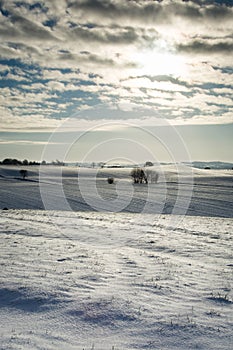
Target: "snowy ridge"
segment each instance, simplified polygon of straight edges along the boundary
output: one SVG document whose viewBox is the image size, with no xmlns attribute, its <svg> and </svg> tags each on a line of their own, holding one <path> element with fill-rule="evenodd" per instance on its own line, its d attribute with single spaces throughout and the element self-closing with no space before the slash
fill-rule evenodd
<svg viewBox="0 0 233 350">
<path fill-rule="evenodd" d="M 171 226 L 171 215 L 145 215 L 124 213 L 72 212 L 21 210 L 1 211 L 0 222 L 1 231 L 0 238 L 1 283 L 0 290 L 1 349 L 56 349 L 95 350 L 177 349 L 221 349 L 230 350 L 233 341 L 232 244 L 232 219 L 193 217 L 186 216 L 176 221 L 176 226 Z"/>
</svg>

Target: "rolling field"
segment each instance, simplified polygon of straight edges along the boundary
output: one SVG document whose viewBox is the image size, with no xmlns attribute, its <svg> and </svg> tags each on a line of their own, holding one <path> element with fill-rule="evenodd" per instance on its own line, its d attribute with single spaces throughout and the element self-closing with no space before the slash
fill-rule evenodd
<svg viewBox="0 0 233 350">
<path fill-rule="evenodd" d="M 1 207 L 10 209 L 0 211 L 0 261 L 1 267 L 0 290 L 0 350 L 28 349 L 53 350 L 57 349 L 78 350 L 195 349 L 231 350 L 233 341 L 233 302 L 232 197 L 232 174 L 228 171 L 207 171 L 194 169 L 193 182 L 185 172 L 178 179 L 175 169 L 168 168 L 161 174 L 157 184 L 133 185 L 126 169 L 103 170 L 94 177 L 92 169 L 83 169 L 78 173 L 72 168 L 63 169 L 62 179 L 57 169 L 48 170 L 39 180 L 38 169 L 29 168 L 29 178 L 23 182 L 18 176 L 18 169 L 1 167 L 0 171 Z M 109 185 L 105 178 L 114 174 L 115 185 Z"/>
</svg>

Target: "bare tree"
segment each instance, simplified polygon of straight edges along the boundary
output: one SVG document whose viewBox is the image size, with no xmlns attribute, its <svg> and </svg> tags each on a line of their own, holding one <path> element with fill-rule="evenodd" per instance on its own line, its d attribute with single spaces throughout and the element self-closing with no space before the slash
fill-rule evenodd
<svg viewBox="0 0 233 350">
<path fill-rule="evenodd" d="M 148 182 L 147 177 L 143 169 L 141 168 L 136 168 L 131 171 L 130 176 L 132 177 L 135 184 L 138 183 L 143 184 L 141 183 L 145 183 L 147 184 Z"/>
</svg>

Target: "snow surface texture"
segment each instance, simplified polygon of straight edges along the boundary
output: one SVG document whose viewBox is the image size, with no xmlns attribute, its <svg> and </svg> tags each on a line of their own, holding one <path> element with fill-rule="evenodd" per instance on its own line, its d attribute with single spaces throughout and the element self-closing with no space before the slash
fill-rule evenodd
<svg viewBox="0 0 233 350">
<path fill-rule="evenodd" d="M 130 176 L 130 169 L 93 169 L 65 167 L 42 167 L 39 174 L 39 167 L 28 167 L 28 178 L 23 182 L 19 175 L 19 167 L 0 166 L 0 208 L 25 209 L 37 209 L 87 211 L 97 210 L 99 211 L 145 213 L 170 214 L 207 216 L 228 217 L 233 217 L 233 170 L 208 170 L 186 167 L 164 166 L 159 169 L 155 168 L 159 175 L 158 184 L 140 185 L 133 185 Z M 115 184 L 109 185 L 106 179 L 111 176 L 115 178 Z"/>
<path fill-rule="evenodd" d="M 29 177 L 24 182 L 19 176 L 19 167 L 0 167 L 0 207 L 7 207 L 11 210 L 1 210 L 0 221 L 0 258 L 1 268 L 0 291 L 0 349 L 42 350 L 84 350 L 191 349 L 231 350 L 233 342 L 233 302 L 232 201 L 232 171 L 193 170 L 193 175 L 183 169 L 178 176 L 176 168 L 167 166 L 160 173 L 159 182 L 155 184 L 133 186 L 129 174 L 129 169 L 103 169 L 97 172 L 92 169 L 63 168 L 61 181 L 59 168 L 45 168 L 40 179 L 38 168 L 28 167 Z M 106 180 L 111 174 L 115 179 L 115 184 L 109 185 Z M 173 215 L 180 211 L 181 215 Z"/>
<path fill-rule="evenodd" d="M 10 210 L 1 212 L 0 223 L 1 227 L 0 244 L 1 276 L 0 293 L 1 349 L 100 349 L 128 349 L 232 349 L 233 338 L 232 247 L 232 219 L 197 217 L 183 217 L 181 222 L 174 228 L 168 225 L 170 215 L 160 215 L 159 219 L 154 215 L 144 215 L 125 213 L 69 212 L 49 211 Z"/>
</svg>

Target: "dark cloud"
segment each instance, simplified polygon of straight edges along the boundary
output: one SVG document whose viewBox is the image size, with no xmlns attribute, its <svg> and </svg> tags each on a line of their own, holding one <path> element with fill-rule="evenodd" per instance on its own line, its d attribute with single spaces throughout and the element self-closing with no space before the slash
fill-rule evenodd
<svg viewBox="0 0 233 350">
<path fill-rule="evenodd" d="M 232 18 L 233 14 L 231 6 L 225 6 L 228 2 L 222 2 L 224 6 L 220 6 L 220 2 L 200 1 L 155 1 L 117 1 L 109 0 L 111 1 L 101 0 L 79 0 L 75 1 L 68 1 L 68 7 L 71 13 L 74 11 L 82 11 L 86 16 L 101 17 L 104 19 L 117 21 L 121 19 L 135 19 L 141 22 L 148 23 L 171 23 L 174 19 L 178 17 L 186 19 L 200 20 L 204 19 L 209 20 L 222 20 L 228 18 Z"/>
<path fill-rule="evenodd" d="M 93 15 L 93 17 L 106 17 L 109 21 L 112 20 L 117 21 L 123 18 L 132 18 L 141 19 L 146 17 L 148 21 L 149 20 L 158 18 L 163 11 L 163 7 L 157 2 L 153 2 L 153 3 L 145 1 L 143 3 L 141 2 L 124 1 L 88 0 L 82 1 L 69 1 L 68 7 L 70 11 L 82 11 L 87 15 Z M 164 19 L 165 21 L 167 16 L 165 12 L 163 15 Z"/>
<path fill-rule="evenodd" d="M 213 43 L 213 44 L 209 42 L 195 40 L 193 42 L 185 44 L 178 44 L 177 46 L 177 50 L 181 52 L 184 52 L 192 54 L 214 54 L 229 53 L 229 54 L 233 52 L 233 42 L 225 42 Z"/>
<path fill-rule="evenodd" d="M 66 61 L 71 61 L 76 62 L 77 66 L 82 63 L 84 62 L 86 63 L 97 64 L 103 66 L 108 66 L 112 67 L 117 65 L 117 63 L 112 59 L 104 58 L 96 54 L 94 54 L 88 51 L 81 51 L 79 55 L 75 54 L 72 53 L 68 51 L 60 50 L 58 54 L 58 59 Z"/>
<path fill-rule="evenodd" d="M 187 82 L 183 81 L 182 82 L 179 78 L 175 78 L 169 75 L 158 75 L 154 76 L 150 75 L 141 75 L 139 76 L 131 76 L 126 80 L 130 79 L 134 79 L 145 78 L 151 81 L 152 82 L 169 82 L 173 84 L 182 86 L 186 87 L 190 87 L 190 86 Z"/>
<path fill-rule="evenodd" d="M 225 6 L 216 6 L 212 5 L 206 7 L 204 13 L 206 17 L 215 21 L 225 19 L 231 19 L 233 18 L 233 14 L 232 9 Z"/>
<path fill-rule="evenodd" d="M 79 26 L 75 28 L 71 31 L 71 35 L 72 34 L 79 39 L 86 40 L 94 42 L 111 43 L 117 43 L 115 44 L 124 43 L 126 44 L 134 42 L 138 40 L 138 36 L 134 29 L 129 27 L 125 28 L 121 30 L 117 29 L 113 30 L 109 30 L 105 28 L 97 28 L 91 29 Z"/>
<path fill-rule="evenodd" d="M 199 35 L 201 34 L 194 35 L 191 37 L 193 41 L 194 40 L 200 40 L 198 41 L 204 40 L 202 41 L 208 40 L 212 41 L 217 40 L 223 40 L 227 41 L 229 39 L 233 39 L 233 32 L 227 35 L 220 35 L 216 36 L 210 35 Z"/>
<path fill-rule="evenodd" d="M 3 40 L 4 39 L 23 39 L 29 38 L 27 39 L 46 40 L 58 40 L 52 34 L 50 30 L 48 30 L 23 16 L 14 14 L 15 15 L 12 15 L 8 18 L 7 23 L 5 22 L 0 23 L 0 34 Z"/>
<path fill-rule="evenodd" d="M 202 83 L 196 83 L 192 82 L 192 83 L 186 81 L 179 78 L 175 78 L 169 75 L 158 75 L 154 76 L 146 75 L 142 75 L 138 76 L 132 76 L 127 79 L 138 79 L 145 78 L 152 82 L 169 82 L 174 85 L 176 85 L 187 88 L 187 91 L 178 91 L 183 95 L 189 97 L 194 95 L 194 94 L 198 93 L 202 90 L 203 93 L 211 94 L 215 95 L 216 94 L 212 91 L 215 89 L 232 88 L 232 86 L 227 84 L 213 83 L 207 81 Z M 232 73 L 232 68 L 230 67 L 226 67 L 224 71 L 227 75 Z M 222 69 L 218 67 L 213 67 L 213 69 L 222 71 Z M 164 92 L 164 90 L 157 88 L 155 89 L 162 92 Z M 142 90 L 147 90 L 147 88 L 143 88 Z M 176 93 L 176 90 L 174 90 L 174 93 Z M 173 94 L 173 91 L 169 92 Z"/>
<path fill-rule="evenodd" d="M 90 53 L 84 53 L 82 58 L 86 60 L 87 59 L 91 62 L 99 65 L 110 66 L 115 66 L 116 64 L 114 60 L 112 59 L 104 59 L 104 58 L 100 56 L 89 52 Z"/>
<path fill-rule="evenodd" d="M 149 32 L 144 29 L 140 28 L 134 28 L 129 26 L 125 27 L 114 26 L 110 27 L 106 27 L 96 26 L 93 28 L 89 28 L 86 26 L 77 26 L 70 31 L 69 35 L 72 35 L 76 39 L 80 39 L 85 41 L 101 43 L 106 44 L 123 44 L 142 43 L 146 43 L 150 44 L 151 43 L 158 38 L 158 33 L 154 30 Z"/>
<path fill-rule="evenodd" d="M 34 54 L 39 55 L 40 53 L 38 48 L 34 46 L 32 46 L 22 43 L 8 42 L 8 46 L 9 48 L 13 48 L 14 50 L 18 50 L 23 52 L 27 52 L 29 54 Z"/>
<path fill-rule="evenodd" d="M 232 8 L 233 4 L 232 0 L 183 0 L 183 2 L 189 3 L 193 3 L 201 6 L 206 5 L 224 5 Z"/>
<path fill-rule="evenodd" d="M 83 52 L 81 52 L 81 56 L 79 56 L 79 59 L 82 60 L 87 61 L 93 64 L 96 64 L 101 66 L 112 67 L 133 68 L 136 68 L 136 65 L 132 62 L 127 62 L 122 61 L 118 62 L 119 61 L 109 58 L 105 58 L 99 55 L 86 51 Z"/>
</svg>

